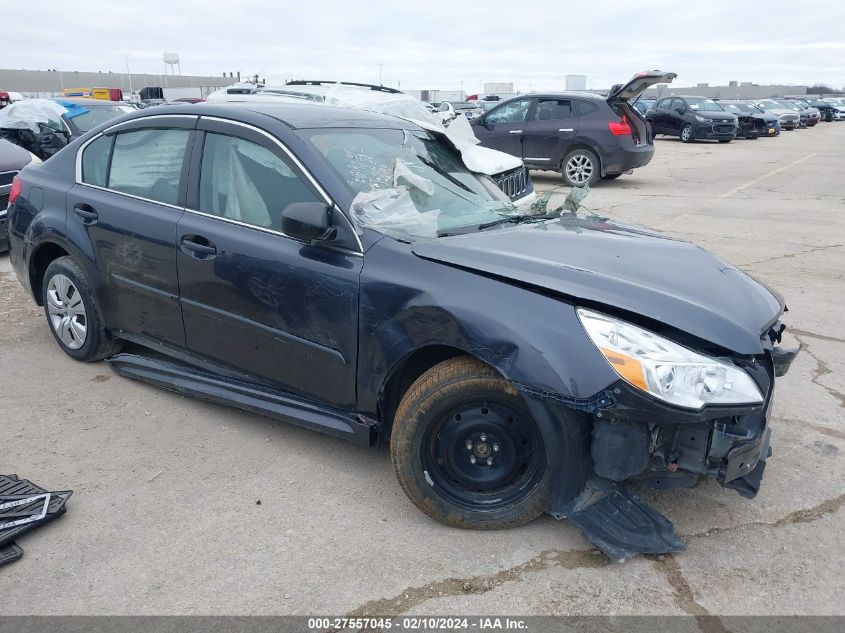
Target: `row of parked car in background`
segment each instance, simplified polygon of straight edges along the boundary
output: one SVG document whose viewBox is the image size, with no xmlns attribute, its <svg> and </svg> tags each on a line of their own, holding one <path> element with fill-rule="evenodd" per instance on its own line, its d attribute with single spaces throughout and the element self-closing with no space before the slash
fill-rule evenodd
<svg viewBox="0 0 845 633">
<path fill-rule="evenodd" d="M 654 134 L 666 134 L 677 135 L 684 143 L 696 140 L 716 140 L 727 143 L 736 138 L 755 139 L 761 136 L 778 136 L 782 130 L 792 130 L 814 126 L 822 121 L 845 121 L 845 99 L 833 98 L 811 98 L 807 99 L 791 98 L 748 100 L 713 99 L 696 96 L 673 95 L 655 99 L 640 99 L 633 104 L 645 118 Z"/>
</svg>

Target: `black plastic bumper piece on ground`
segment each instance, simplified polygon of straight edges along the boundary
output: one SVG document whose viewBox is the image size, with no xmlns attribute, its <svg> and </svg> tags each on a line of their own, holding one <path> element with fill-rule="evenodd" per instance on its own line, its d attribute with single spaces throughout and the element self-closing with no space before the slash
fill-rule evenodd
<svg viewBox="0 0 845 633">
<path fill-rule="evenodd" d="M 664 516 L 639 499 L 636 495 L 610 481 L 602 479 L 591 479 L 582 494 L 561 511 L 551 513 L 558 519 L 568 519 L 577 525 L 585 537 L 600 549 L 606 556 L 618 562 L 622 562 L 638 554 L 663 554 L 683 551 L 685 546 L 676 533 L 671 522 Z"/>
</svg>

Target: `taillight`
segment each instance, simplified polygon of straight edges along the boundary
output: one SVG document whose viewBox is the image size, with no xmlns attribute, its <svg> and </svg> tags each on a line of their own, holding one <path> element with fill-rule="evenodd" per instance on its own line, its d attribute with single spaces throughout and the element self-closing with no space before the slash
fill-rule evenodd
<svg viewBox="0 0 845 633">
<path fill-rule="evenodd" d="M 17 197 L 21 194 L 22 188 L 22 182 L 17 175 L 13 177 L 11 188 L 9 192 L 8 199 L 8 204 L 11 205 Z"/>
<path fill-rule="evenodd" d="M 608 122 L 608 126 L 612 134 L 616 136 L 623 135 L 631 135 L 632 131 L 630 126 L 627 120 L 626 115 L 622 114 L 621 121 L 617 122 L 612 121 Z"/>
</svg>

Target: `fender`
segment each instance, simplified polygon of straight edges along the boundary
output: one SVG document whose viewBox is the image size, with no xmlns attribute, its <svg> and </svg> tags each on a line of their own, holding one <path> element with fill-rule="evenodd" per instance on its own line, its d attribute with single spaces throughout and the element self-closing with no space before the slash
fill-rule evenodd
<svg viewBox="0 0 845 633">
<path fill-rule="evenodd" d="M 408 244 L 384 238 L 369 249 L 361 276 L 359 326 L 358 404 L 361 414 L 377 417 L 379 395 L 394 369 L 413 352 L 431 346 L 448 346 L 462 351 L 494 367 L 507 379 L 517 384 L 523 391 L 540 390 L 566 398 L 585 399 L 595 395 L 617 380 L 617 376 L 585 334 L 572 305 L 553 297 L 502 281 L 414 256 Z"/>
</svg>

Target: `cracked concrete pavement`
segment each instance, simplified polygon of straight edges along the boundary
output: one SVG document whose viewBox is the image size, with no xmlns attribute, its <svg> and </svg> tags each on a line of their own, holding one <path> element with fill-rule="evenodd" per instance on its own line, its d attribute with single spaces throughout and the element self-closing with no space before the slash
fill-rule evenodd
<svg viewBox="0 0 845 633">
<path fill-rule="evenodd" d="M 0 441 L 0 472 L 15 472 L 51 489 L 74 488 L 67 515 L 23 538 L 24 559 L 0 569 L 4 613 L 109 614 L 690 614 L 706 632 L 724 630 L 713 616 L 751 614 L 845 614 L 845 369 L 845 153 L 845 123 L 827 123 L 772 139 L 686 145 L 661 137 L 650 166 L 595 187 L 584 205 L 621 221 L 642 224 L 706 247 L 778 289 L 788 301 L 789 342 L 804 345 L 789 374 L 778 382 L 773 417 L 773 451 L 760 495 L 751 502 L 708 481 L 686 491 L 642 494 L 673 521 L 689 548 L 676 556 L 637 558 L 620 565 L 607 561 L 570 525 L 547 517 L 515 530 L 480 533 L 448 528 L 427 519 L 404 497 L 394 479 L 386 451 L 361 449 L 314 433 L 119 378 L 105 364 L 81 365 L 66 358 L 54 345 L 42 315 L 17 284 L 6 256 L 0 256 L 0 371 L 4 393 Z M 558 175 L 534 173 L 536 188 L 566 195 Z"/>
</svg>

